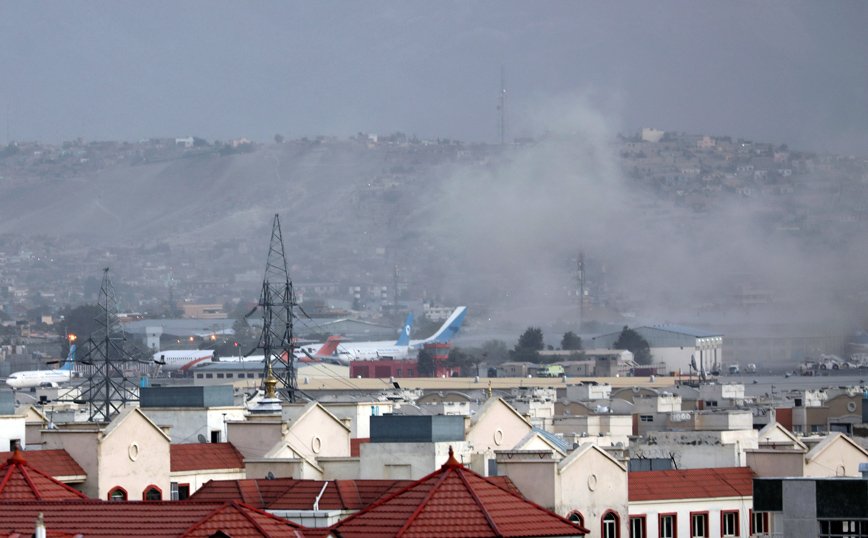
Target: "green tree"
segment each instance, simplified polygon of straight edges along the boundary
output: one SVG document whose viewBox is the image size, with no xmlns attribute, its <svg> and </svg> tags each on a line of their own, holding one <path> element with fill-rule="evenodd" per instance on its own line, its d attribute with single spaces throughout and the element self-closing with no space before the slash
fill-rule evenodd
<svg viewBox="0 0 868 538">
<path fill-rule="evenodd" d="M 425 348 L 419 351 L 417 358 L 417 371 L 420 377 L 432 377 L 435 371 L 435 363 L 433 354 Z"/>
<path fill-rule="evenodd" d="M 282 144 L 285 139 L 283 135 L 279 134 L 275 134 L 274 136 L 274 140 L 276 144 Z"/>
<path fill-rule="evenodd" d="M 519 338 L 516 348 L 521 348 L 532 349 L 538 351 L 544 349 L 544 339 L 542 330 L 539 328 L 529 327 Z"/>
<path fill-rule="evenodd" d="M 539 363 L 540 359 L 539 351 L 544 349 L 543 333 L 540 328 L 529 327 L 519 338 L 518 342 L 510 353 L 511 359 L 515 361 Z"/>
<path fill-rule="evenodd" d="M 583 343 L 581 337 L 577 336 L 574 332 L 568 331 L 563 336 L 560 345 L 562 350 L 578 351 L 583 349 Z"/>
<path fill-rule="evenodd" d="M 624 326 L 619 338 L 614 343 L 615 349 L 627 350 L 633 353 L 635 362 L 641 365 L 647 365 L 651 364 L 653 358 L 650 351 L 649 343 L 640 335 L 636 331 Z"/>
</svg>

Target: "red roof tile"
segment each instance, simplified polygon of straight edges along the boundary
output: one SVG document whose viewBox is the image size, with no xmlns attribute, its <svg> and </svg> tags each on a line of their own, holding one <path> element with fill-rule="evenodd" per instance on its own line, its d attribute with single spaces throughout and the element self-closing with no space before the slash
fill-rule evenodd
<svg viewBox="0 0 868 538">
<path fill-rule="evenodd" d="M 0 501 L 27 501 L 77 499 L 87 499 L 86 495 L 56 480 L 47 474 L 28 464 L 22 453 L 16 450 L 0 468 Z"/>
<path fill-rule="evenodd" d="M 657 500 L 693 499 L 745 496 L 752 496 L 752 479 L 755 475 L 751 469 L 746 467 L 729 468 L 687 469 L 681 470 L 632 472 L 628 474 L 629 502 Z"/>
<path fill-rule="evenodd" d="M 337 480 L 331 481 L 280 478 L 276 479 L 212 480 L 206 483 L 189 498 L 197 500 L 218 500 L 222 501 L 235 500 L 261 509 L 276 510 L 311 510 L 319 497 L 318 507 L 322 510 L 359 510 L 371 504 L 383 496 L 393 493 L 413 483 L 409 480 Z"/>
<path fill-rule="evenodd" d="M 61 477 L 86 476 L 86 473 L 80 465 L 73 459 L 65 449 L 53 449 L 49 450 L 30 450 L 22 451 L 23 456 L 31 467 L 37 468 L 44 473 L 56 478 Z M 13 452 L 0 452 L 0 461 L 4 462 L 13 456 Z"/>
<path fill-rule="evenodd" d="M 441 469 L 382 499 L 365 509 L 341 521 L 329 528 L 344 538 L 377 537 L 427 538 L 434 536 L 446 538 L 457 537 L 477 538 L 494 537 L 555 536 L 584 536 L 588 530 L 543 508 L 467 469 L 451 457 Z"/>
<path fill-rule="evenodd" d="M 245 467 L 243 456 L 231 443 L 198 443 L 194 444 L 170 444 L 171 472 L 223 469 L 237 469 Z"/>
<path fill-rule="evenodd" d="M 173 537 L 207 538 L 220 531 L 233 538 L 304 538 L 304 527 L 239 503 L 160 502 L 109 502 L 94 500 L 57 502 L 16 502 L 0 503 L 0 532 L 9 533 L 14 530 L 24 536 L 32 535 L 38 513 L 43 512 L 46 529 L 51 537 L 58 533 L 81 534 L 89 538 L 150 538 Z"/>
</svg>

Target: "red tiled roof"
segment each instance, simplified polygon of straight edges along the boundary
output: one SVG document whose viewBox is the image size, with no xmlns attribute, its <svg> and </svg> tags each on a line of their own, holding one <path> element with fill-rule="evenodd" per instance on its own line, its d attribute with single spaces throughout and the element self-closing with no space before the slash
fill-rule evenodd
<svg viewBox="0 0 868 538">
<path fill-rule="evenodd" d="M 23 456 L 31 467 L 37 468 L 44 473 L 53 477 L 86 476 L 86 472 L 81 467 L 69 454 L 65 449 L 52 449 L 50 450 L 30 450 L 22 451 Z M 13 456 L 13 452 L 0 452 L 0 461 L 4 462 Z"/>
<path fill-rule="evenodd" d="M 451 456 L 441 469 L 382 499 L 360 512 L 346 518 L 329 528 L 344 538 L 374 537 L 378 538 L 399 537 L 407 538 L 438 537 L 467 537 L 584 536 L 588 530 L 549 511 L 465 468 Z"/>
<path fill-rule="evenodd" d="M 87 499 L 86 495 L 56 480 L 47 474 L 28 464 L 22 453 L 16 450 L 0 468 L 0 501 L 29 501 L 79 499 Z"/>
<path fill-rule="evenodd" d="M 198 443 L 194 444 L 170 444 L 171 472 L 223 469 L 236 469 L 245 467 L 243 456 L 231 443 Z"/>
<path fill-rule="evenodd" d="M 80 534 L 90 538 L 150 538 L 173 537 L 207 538 L 220 531 L 233 538 L 303 538 L 305 528 L 296 524 L 238 503 L 212 503 L 158 501 L 144 502 L 110 502 L 94 500 L 55 502 L 16 502 L 0 503 L 0 532 L 7 533 L 13 530 L 24 536 L 32 535 L 38 513 L 43 512 L 46 529 L 51 537 L 60 532 L 71 535 Z"/>
<path fill-rule="evenodd" d="M 351 457 L 360 457 L 360 444 L 370 443 L 370 438 L 350 438 L 350 445 Z"/>
<path fill-rule="evenodd" d="M 746 467 L 729 468 L 687 469 L 681 470 L 632 472 L 628 474 L 629 502 L 657 500 L 693 499 L 743 496 L 747 497 L 752 496 L 752 479 L 755 475 L 751 469 Z"/>
<path fill-rule="evenodd" d="M 409 480 L 336 480 L 330 481 L 279 478 L 275 479 L 210 480 L 189 498 L 197 500 L 236 500 L 261 509 L 276 510 L 311 510 L 319 497 L 318 507 L 322 510 L 359 510 L 371 504 L 383 496 L 393 493 L 413 483 Z"/>
</svg>

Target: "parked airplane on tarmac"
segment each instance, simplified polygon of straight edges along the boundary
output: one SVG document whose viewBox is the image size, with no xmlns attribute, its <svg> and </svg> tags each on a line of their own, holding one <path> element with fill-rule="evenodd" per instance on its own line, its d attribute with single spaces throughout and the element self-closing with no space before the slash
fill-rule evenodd
<svg viewBox="0 0 868 538">
<path fill-rule="evenodd" d="M 212 363 L 241 362 L 261 362 L 265 359 L 263 355 L 259 355 L 243 357 L 215 357 L 214 350 L 166 350 L 154 354 L 153 359 L 155 363 L 161 366 L 161 370 L 165 372 L 176 372 L 183 373 L 194 367 Z M 300 362 L 321 361 L 326 361 L 332 359 L 342 337 L 332 336 L 317 351 L 312 345 L 297 349 L 296 360 Z"/>
<path fill-rule="evenodd" d="M 433 336 L 423 340 L 410 341 L 409 337 L 413 316 L 412 312 L 408 317 L 399 339 L 393 344 L 389 342 L 350 342 L 342 344 L 337 348 L 342 363 L 355 360 L 402 359 L 413 358 L 425 344 L 438 343 L 444 344 L 450 342 L 459 332 L 466 313 L 466 307 L 461 306 L 455 310 Z"/>
<path fill-rule="evenodd" d="M 6 384 L 15 389 L 38 387 L 56 387 L 71 380 L 71 375 L 73 370 L 75 351 L 75 345 L 73 344 L 63 367 L 57 369 L 25 371 L 17 372 L 10 375 L 6 380 Z"/>
</svg>

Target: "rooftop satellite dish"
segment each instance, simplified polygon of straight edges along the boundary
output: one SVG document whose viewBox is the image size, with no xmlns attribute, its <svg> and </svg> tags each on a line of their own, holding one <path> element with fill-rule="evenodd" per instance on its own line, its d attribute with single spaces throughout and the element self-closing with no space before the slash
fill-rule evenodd
<svg viewBox="0 0 868 538">
<path fill-rule="evenodd" d="M 204 435 L 200 433 L 197 438 L 200 444 L 201 443 L 207 443 L 208 441 Z"/>
<path fill-rule="evenodd" d="M 270 480 L 274 480 L 275 477 L 274 476 L 273 472 L 269 471 L 266 476 L 266 479 Z"/>
</svg>

